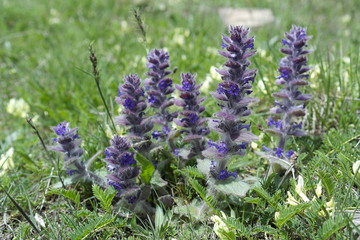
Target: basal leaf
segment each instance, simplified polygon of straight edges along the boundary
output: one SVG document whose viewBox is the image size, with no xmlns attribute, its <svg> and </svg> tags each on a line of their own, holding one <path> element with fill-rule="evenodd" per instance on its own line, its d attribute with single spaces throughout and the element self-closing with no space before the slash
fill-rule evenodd
<svg viewBox="0 0 360 240">
<path fill-rule="evenodd" d="M 233 195 L 239 197 L 244 197 L 249 189 L 250 189 L 250 185 L 246 183 L 239 179 L 235 179 L 234 181 L 222 182 L 219 181 L 214 184 L 214 188 L 218 191 L 224 194 L 228 194 Z"/>
<path fill-rule="evenodd" d="M 150 184 L 151 178 L 155 170 L 155 168 L 152 162 L 139 153 L 136 153 L 136 154 L 135 158 L 141 168 L 141 172 L 140 176 L 142 180 L 145 184 Z"/>
</svg>

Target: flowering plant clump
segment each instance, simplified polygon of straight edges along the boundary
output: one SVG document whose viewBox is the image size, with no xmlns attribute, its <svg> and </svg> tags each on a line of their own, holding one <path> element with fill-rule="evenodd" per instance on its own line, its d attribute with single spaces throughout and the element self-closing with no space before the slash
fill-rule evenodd
<svg viewBox="0 0 360 240">
<path fill-rule="evenodd" d="M 206 108 L 200 104 L 207 98 L 199 96 L 201 84 L 197 84 L 196 74 L 181 73 L 181 82 L 173 87 L 173 81 L 169 76 L 169 55 L 166 51 L 155 49 L 149 52 L 147 59 L 148 76 L 143 83 L 137 74 L 126 75 L 118 88 L 118 95 L 114 100 L 124 108 L 116 119 L 117 125 L 129 127 L 127 137 L 115 135 L 110 142 L 110 146 L 105 149 L 105 161 L 109 173 L 104 180 L 89 170 L 81 160 L 84 151 L 80 148 L 81 141 L 77 133 L 77 128 L 70 128 L 69 123 L 63 122 L 52 128 L 58 137 L 53 139 L 57 145 L 52 147 L 53 150 L 65 153 L 65 164 L 69 175 L 83 176 L 105 188 L 112 187 L 118 192 L 118 197 L 127 209 L 143 216 L 154 214 L 157 204 L 167 207 L 172 207 L 177 199 L 172 188 L 183 180 L 188 182 L 204 201 L 200 203 L 193 202 L 193 211 L 201 212 L 211 208 L 204 207 L 206 204 L 213 209 L 218 202 L 212 200 L 220 194 L 243 197 L 256 181 L 252 176 L 238 175 L 237 158 L 246 154 L 249 144 L 259 138 L 250 132 L 251 123 L 247 122 L 246 117 L 252 114 L 248 104 L 257 102 L 256 98 L 250 97 L 257 70 L 248 68 L 251 64 L 249 60 L 256 52 L 254 48 L 254 37 L 249 37 L 249 29 L 241 26 L 229 26 L 229 36 L 222 36 L 222 47 L 225 51 L 219 51 L 220 55 L 226 58 L 225 67 L 217 70 L 222 80 L 217 87 L 217 91 L 210 94 L 218 101 L 219 111 L 210 119 L 202 116 Z M 306 54 L 311 51 L 303 49 L 310 37 L 306 35 L 305 29 L 294 26 L 283 41 L 284 47 L 280 50 L 287 55 L 280 61 L 279 76 L 275 82 L 285 88 L 272 95 L 278 99 L 271 112 L 281 117 L 272 117 L 267 121 L 270 127 L 269 132 L 276 133 L 279 137 L 278 146 L 273 150 L 264 146 L 265 153 L 259 153 L 271 159 L 280 158 L 290 161 L 295 153 L 292 149 L 285 151 L 285 144 L 289 136 L 303 136 L 302 122 L 295 122 L 294 117 L 304 116 L 304 102 L 312 97 L 308 94 L 303 94 L 298 88 L 307 84 L 308 72 L 310 68 L 306 66 Z M 218 237 L 224 231 L 232 234 L 232 229 L 225 228 L 218 218 L 214 217 Z M 153 131 L 151 135 L 156 140 L 161 139 L 155 144 L 150 139 L 149 133 L 155 124 L 161 125 L 162 129 Z M 219 135 L 219 140 L 208 139 L 211 130 Z M 145 117 L 148 104 L 154 111 L 152 117 Z M 170 96 L 176 88 L 180 93 L 179 98 L 174 99 Z M 179 112 L 170 112 L 169 107 L 173 105 L 180 107 Z M 207 180 L 207 189 L 202 186 L 198 179 Z M 227 206 L 236 202 L 233 198 L 227 198 Z M 307 202 L 306 196 L 299 190 L 298 195 Z M 180 130 L 171 128 L 176 124 Z M 185 144 L 191 144 L 191 148 L 187 149 Z M 180 158 L 191 161 L 180 162 Z M 182 150 L 176 146 L 185 146 Z M 172 154 L 181 157 L 175 159 Z M 178 177 L 181 173 L 185 178 Z M 182 187 L 176 187 L 177 192 Z"/>
<path fill-rule="evenodd" d="M 272 95 L 279 99 L 275 101 L 275 106 L 269 111 L 273 114 L 277 115 L 276 119 L 270 117 L 268 121 L 268 126 L 271 127 L 268 131 L 278 136 L 279 141 L 276 149 L 272 150 L 265 147 L 264 150 L 269 152 L 270 154 L 282 159 L 289 159 L 295 152 L 291 149 L 285 153 L 286 141 L 290 136 L 305 136 L 306 132 L 302 130 L 302 122 L 298 122 L 293 118 L 305 116 L 305 102 L 311 99 L 312 95 L 302 93 L 299 88 L 309 84 L 307 80 L 310 76 L 306 73 L 312 68 L 306 66 L 307 64 L 307 59 L 306 55 L 312 51 L 310 50 L 305 50 L 307 42 L 311 37 L 306 34 L 306 29 L 298 26 L 293 26 L 289 33 L 285 33 L 286 38 L 281 41 L 284 47 L 279 50 L 286 55 L 286 56 L 280 60 L 280 65 L 278 70 L 280 74 L 275 82 L 277 84 L 285 87 Z"/>
<path fill-rule="evenodd" d="M 144 117 L 144 110 L 146 109 L 147 105 L 145 101 L 144 90 L 141 86 L 141 81 L 137 74 L 132 74 L 125 77 L 123 81 L 125 82 L 119 86 L 118 91 L 118 95 L 115 99 L 116 102 L 124 107 L 124 109 L 116 119 L 116 123 L 121 126 L 130 126 L 129 133 L 129 137 L 142 139 L 146 133 L 150 131 L 153 127 L 153 125 L 149 118 Z"/>
<path fill-rule="evenodd" d="M 202 84 L 196 85 L 196 76 L 189 73 L 185 74 L 181 74 L 181 78 L 182 80 L 181 85 L 175 85 L 176 89 L 180 91 L 180 99 L 176 99 L 175 102 L 176 105 L 182 107 L 183 111 L 179 113 L 182 117 L 179 119 L 175 119 L 174 122 L 179 126 L 183 127 L 186 130 L 182 130 L 187 136 L 183 140 L 184 143 L 191 142 L 193 147 L 191 149 L 189 157 L 192 157 L 200 154 L 205 148 L 205 140 L 202 138 L 210 133 L 209 129 L 204 125 L 208 120 L 207 118 L 203 118 L 199 115 L 205 110 L 205 107 L 198 105 L 205 100 L 205 97 L 199 98 L 198 97 L 200 93 L 199 90 Z"/>
<path fill-rule="evenodd" d="M 135 203 L 138 199 L 140 195 L 140 187 L 136 183 L 136 179 L 139 174 L 140 170 L 136 165 L 136 161 L 134 158 L 135 152 L 129 152 L 130 144 L 125 140 L 127 139 L 117 136 L 115 136 L 111 141 L 111 146 L 105 149 L 105 153 L 106 157 L 104 160 L 107 164 L 107 169 L 112 173 L 107 176 L 107 181 L 109 185 L 113 187 L 118 191 L 118 195 L 124 198 L 130 203 Z"/>
<path fill-rule="evenodd" d="M 216 119 L 209 121 L 209 127 L 216 132 L 220 133 L 221 137 L 220 143 L 209 142 L 209 147 L 202 153 L 209 158 L 215 157 L 216 161 L 212 161 L 210 173 L 213 178 L 219 180 L 224 180 L 231 176 L 236 176 L 236 173 L 228 173 L 227 168 L 230 155 L 244 155 L 249 142 L 257 140 L 256 136 L 249 132 L 250 124 L 245 124 L 244 117 L 250 115 L 251 111 L 248 107 L 249 103 L 257 101 L 257 99 L 248 97 L 247 96 L 252 93 L 252 84 L 255 79 L 256 73 L 256 69 L 247 69 L 250 64 L 249 58 L 257 52 L 251 50 L 254 49 L 254 37 L 248 37 L 249 29 L 242 27 L 229 27 L 230 36 L 222 36 L 223 42 L 221 46 L 227 50 L 218 52 L 228 60 L 225 64 L 226 69 L 217 70 L 222 77 L 223 82 L 218 85 L 217 92 L 212 92 L 213 96 L 220 101 L 219 105 L 222 110 L 215 114 Z"/>
<path fill-rule="evenodd" d="M 168 108 L 173 105 L 173 102 L 169 96 L 175 90 L 172 85 L 173 85 L 173 80 L 167 76 L 172 73 L 166 69 L 170 66 L 169 59 L 169 53 L 161 49 L 155 49 L 150 51 L 147 57 L 147 61 L 146 65 L 149 70 L 146 74 L 150 78 L 145 79 L 144 83 L 148 97 L 148 102 L 151 107 L 157 109 L 157 113 L 153 118 L 153 122 L 162 125 L 164 134 L 167 134 L 169 130 L 169 125 L 177 115 L 177 112 L 171 113 L 169 112 Z"/>
</svg>

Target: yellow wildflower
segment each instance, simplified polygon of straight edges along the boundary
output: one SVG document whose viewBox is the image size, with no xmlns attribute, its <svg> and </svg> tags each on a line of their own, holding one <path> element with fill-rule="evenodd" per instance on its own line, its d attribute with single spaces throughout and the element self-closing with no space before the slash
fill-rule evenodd
<svg viewBox="0 0 360 240">
<path fill-rule="evenodd" d="M 21 98 L 19 99 L 12 98 L 7 105 L 7 111 L 8 113 L 25 119 L 30 111 L 30 106 L 26 103 L 24 99 Z"/>
</svg>

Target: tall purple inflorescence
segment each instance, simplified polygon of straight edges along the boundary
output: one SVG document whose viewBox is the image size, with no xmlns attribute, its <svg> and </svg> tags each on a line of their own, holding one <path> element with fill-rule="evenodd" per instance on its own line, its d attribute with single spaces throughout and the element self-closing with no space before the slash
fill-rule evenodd
<svg viewBox="0 0 360 240">
<path fill-rule="evenodd" d="M 299 87 L 309 85 L 307 80 L 309 76 L 307 73 L 311 68 L 306 66 L 307 64 L 307 59 L 306 55 L 312 51 L 302 49 L 307 46 L 307 41 L 311 39 L 311 36 L 307 36 L 305 28 L 293 26 L 289 33 L 285 33 L 286 38 L 281 41 L 284 47 L 279 50 L 286 55 L 286 56 L 280 60 L 280 65 L 278 70 L 280 74 L 275 82 L 276 84 L 285 86 L 280 91 L 273 94 L 273 96 L 279 99 L 275 101 L 275 106 L 270 111 L 270 112 L 279 116 L 275 121 L 272 117 L 268 119 L 268 124 L 271 128 L 266 130 L 275 134 L 279 137 L 278 147 L 274 150 L 270 150 L 271 153 L 281 158 L 290 158 L 294 151 L 290 149 L 287 153 L 284 152 L 287 139 L 291 136 L 305 136 L 306 132 L 302 130 L 302 122 L 294 121 L 294 117 L 300 117 L 305 116 L 304 103 L 313 97 L 309 94 L 303 94 L 299 89 Z"/>
<path fill-rule="evenodd" d="M 78 128 L 70 128 L 70 123 L 64 121 L 59 124 L 55 127 L 50 128 L 57 134 L 57 138 L 53 138 L 53 142 L 58 144 L 55 146 L 50 146 L 49 148 L 54 151 L 63 152 L 65 156 L 65 164 L 66 172 L 70 175 L 77 174 L 84 175 L 86 171 L 84 164 L 80 160 L 81 156 L 83 155 L 83 151 L 80 146 L 81 141 L 78 135 Z"/>
<path fill-rule="evenodd" d="M 148 102 L 150 106 L 154 108 L 158 111 L 156 115 L 152 121 L 163 126 L 164 127 L 163 132 L 169 131 L 169 123 L 173 121 L 173 119 L 177 117 L 177 113 L 170 113 L 168 108 L 173 105 L 173 102 L 169 96 L 175 90 L 172 85 L 173 84 L 173 80 L 167 76 L 172 73 L 166 69 L 170 66 L 169 59 L 169 54 L 165 51 L 161 49 L 155 49 L 150 51 L 147 57 L 147 61 L 146 65 L 149 70 L 145 75 L 150 76 L 144 82 L 148 97 Z"/>
<path fill-rule="evenodd" d="M 231 155 L 245 155 L 247 144 L 257 139 L 256 136 L 249 132 L 250 125 L 245 123 L 244 117 L 250 115 L 251 111 L 248 107 L 249 103 L 257 101 L 257 99 L 246 97 L 253 91 L 251 90 L 256 74 L 256 69 L 247 69 L 250 64 L 249 58 L 257 52 L 251 50 L 254 49 L 254 37 L 248 37 L 249 29 L 241 26 L 230 26 L 229 29 L 230 36 L 222 36 L 222 47 L 228 51 L 220 51 L 218 52 L 228 60 L 224 65 L 226 69 L 217 70 L 220 74 L 223 81 L 218 86 L 217 92 L 212 92 L 212 95 L 221 102 L 219 105 L 221 110 L 214 115 L 219 119 L 210 120 L 208 124 L 211 129 L 221 134 L 221 142 L 217 143 L 210 141 L 209 146 L 203 153 L 204 156 L 217 159 L 211 163 L 210 174 L 214 179 L 221 180 L 225 180 L 232 176 L 236 178 L 236 172 L 229 173 L 227 169 L 228 162 Z"/>
<path fill-rule="evenodd" d="M 107 164 L 108 171 L 112 172 L 107 176 L 108 184 L 118 191 L 118 195 L 124 198 L 130 203 L 135 203 L 139 199 L 140 193 L 140 187 L 136 183 L 136 178 L 139 174 L 140 170 L 136 165 L 136 161 L 134 158 L 135 152 L 129 152 L 130 144 L 125 140 L 127 139 L 117 136 L 115 136 L 111 141 L 111 146 L 106 149 L 104 153 L 107 156 L 104 160 Z"/>
<path fill-rule="evenodd" d="M 204 101 L 206 97 L 198 98 L 200 93 L 199 89 L 201 85 L 196 85 L 196 76 L 189 73 L 181 74 L 182 80 L 181 85 L 175 85 L 176 89 L 181 92 L 180 99 L 177 99 L 173 102 L 178 106 L 183 107 L 183 111 L 179 113 L 182 117 L 179 119 L 175 119 L 174 123 L 188 130 L 182 130 L 188 135 L 182 140 L 185 142 L 191 142 L 193 146 L 191 150 L 191 157 L 200 154 L 205 148 L 205 143 L 203 137 L 210 133 L 209 129 L 203 125 L 209 120 L 200 116 L 200 114 L 206 109 L 199 104 Z"/>
<path fill-rule="evenodd" d="M 117 124 L 123 126 L 130 126 L 129 132 L 131 137 L 143 138 L 145 134 L 151 130 L 153 126 L 149 118 L 144 118 L 144 110 L 146 109 L 147 105 L 145 101 L 144 90 L 140 85 L 141 81 L 139 77 L 135 74 L 131 74 L 124 78 L 124 83 L 119 86 L 118 91 L 118 95 L 115 99 L 117 103 L 123 105 L 124 109 L 116 119 L 115 118 Z"/>
</svg>

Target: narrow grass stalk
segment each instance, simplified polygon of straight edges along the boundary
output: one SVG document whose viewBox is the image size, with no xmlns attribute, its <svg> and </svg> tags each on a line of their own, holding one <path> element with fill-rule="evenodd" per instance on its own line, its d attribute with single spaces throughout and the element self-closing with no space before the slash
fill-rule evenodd
<svg viewBox="0 0 360 240">
<path fill-rule="evenodd" d="M 142 36 L 143 41 L 145 45 L 146 51 L 147 49 L 147 38 L 146 34 L 145 25 L 141 17 L 140 13 L 138 9 L 134 9 L 133 12 L 138 28 Z"/>
<path fill-rule="evenodd" d="M 31 117 L 29 117 L 28 119 L 27 117 L 27 122 L 35 132 L 39 139 L 41 143 L 43 148 L 45 151 L 47 155 L 49 160 L 54 168 L 57 170 L 57 174 L 59 179 L 61 183 L 63 188 L 65 188 L 65 185 L 59 171 L 59 164 L 55 165 L 55 164 L 52 158 L 50 153 L 47 148 L 44 141 L 39 132 L 33 123 Z"/>
<path fill-rule="evenodd" d="M 110 112 L 109 107 L 108 107 L 103 94 L 100 84 L 100 73 L 97 68 L 97 58 L 93 49 L 92 45 L 90 45 L 89 48 L 90 55 L 89 57 L 90 61 L 92 64 L 92 71 L 93 75 L 92 75 L 96 83 L 97 88 L 102 100 L 106 110 L 108 116 L 110 120 L 112 125 L 112 129 L 115 134 L 116 134 L 116 128 Z"/>
<path fill-rule="evenodd" d="M 43 140 L 39 132 L 35 126 L 32 121 L 32 117 L 30 117 L 26 119 L 27 122 L 35 132 L 39 139 L 41 143 L 41 144 L 45 151 L 47 155 L 49 160 L 53 167 L 55 167 L 54 161 L 53 160 Z"/>
<path fill-rule="evenodd" d="M 40 232 L 30 218 L 22 207 L 17 203 L 15 199 L 11 197 L 11 196 L 6 190 L 3 185 L 0 184 L 0 186 L 15 206 L 25 218 L 34 229 L 37 233 L 41 233 Z"/>
</svg>

